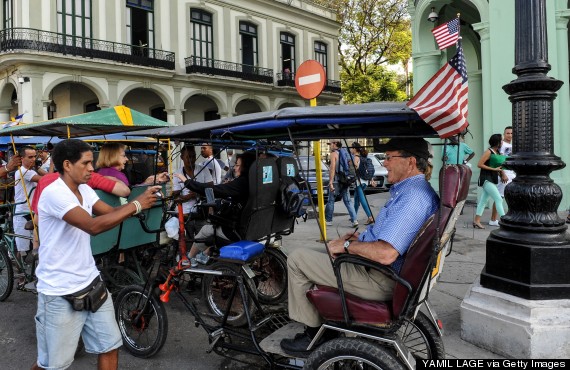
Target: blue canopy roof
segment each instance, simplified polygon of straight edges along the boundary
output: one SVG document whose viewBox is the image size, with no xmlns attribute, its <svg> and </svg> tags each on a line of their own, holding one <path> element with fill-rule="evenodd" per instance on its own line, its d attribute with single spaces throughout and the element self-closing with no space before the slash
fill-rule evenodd
<svg viewBox="0 0 570 370">
<path fill-rule="evenodd" d="M 310 107 L 293 107 L 267 112 L 263 112 L 238 116 L 211 121 L 199 122 L 175 127 L 141 131 L 132 135 L 138 135 L 187 139 L 202 139 L 220 137 L 228 139 L 263 139 L 288 140 L 290 132 L 295 140 L 310 140 L 327 138 L 354 137 L 437 137 L 437 133 L 428 125 L 412 110 L 403 103 L 380 102 L 363 104 Z"/>
</svg>

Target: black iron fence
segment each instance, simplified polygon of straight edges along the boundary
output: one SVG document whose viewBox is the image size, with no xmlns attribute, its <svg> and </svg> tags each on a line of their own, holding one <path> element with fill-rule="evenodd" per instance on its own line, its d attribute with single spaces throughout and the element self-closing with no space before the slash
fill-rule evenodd
<svg viewBox="0 0 570 370">
<path fill-rule="evenodd" d="M 250 81 L 273 84 L 273 70 L 256 66 L 236 63 L 201 57 L 193 56 L 185 58 L 186 69 L 186 73 L 200 73 L 221 76 L 232 77 Z"/>
<path fill-rule="evenodd" d="M 143 66 L 162 68 L 171 70 L 175 69 L 175 53 L 146 47 L 68 35 L 28 28 L 12 28 L 0 31 L 0 52 L 10 52 L 20 50 L 31 50 L 56 53 L 87 58 L 99 58 L 118 62 Z"/>
<path fill-rule="evenodd" d="M 291 87 L 295 87 L 295 73 L 291 72 L 284 72 L 282 73 L 277 73 L 277 86 L 285 87 L 286 86 Z M 341 81 L 337 80 L 332 80 L 328 79 L 323 90 L 323 91 L 332 93 L 341 94 Z"/>
</svg>

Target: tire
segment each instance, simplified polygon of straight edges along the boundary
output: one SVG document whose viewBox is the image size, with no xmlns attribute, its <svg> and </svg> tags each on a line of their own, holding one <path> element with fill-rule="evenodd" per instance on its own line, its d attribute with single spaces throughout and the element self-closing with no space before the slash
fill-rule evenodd
<svg viewBox="0 0 570 370">
<path fill-rule="evenodd" d="M 414 322 L 406 321 L 400 328 L 397 333 L 416 360 L 425 359 L 445 359 L 445 352 L 443 340 L 432 323 L 426 315 L 422 311 L 419 311 Z"/>
<path fill-rule="evenodd" d="M 205 274 L 202 279 L 202 290 L 204 300 L 208 308 L 213 315 L 216 321 L 222 321 L 233 288 L 236 282 L 235 278 L 227 276 L 221 276 Z M 243 326 L 248 323 L 243 301 L 240 294 L 239 287 L 237 287 L 231 309 L 227 319 L 227 323 L 232 326 Z M 211 270 L 228 272 L 236 274 L 240 272 L 243 277 L 244 282 L 249 285 L 249 290 L 255 294 L 256 288 L 253 280 L 246 276 L 239 265 L 222 262 L 217 262 L 210 266 Z M 246 304 L 251 318 L 256 308 L 248 290 L 246 289 L 247 300 Z"/>
<path fill-rule="evenodd" d="M 10 295 L 13 289 L 14 279 L 14 274 L 12 264 L 4 245 L 0 245 L 0 302 L 6 300 Z"/>
<path fill-rule="evenodd" d="M 339 338 L 327 342 L 317 348 L 308 358 L 303 369 L 308 370 L 347 369 L 405 370 L 404 365 L 384 347 L 370 342 L 361 338 Z"/>
<path fill-rule="evenodd" d="M 263 304 L 274 305 L 280 303 L 287 298 L 287 287 L 288 281 L 286 256 L 279 249 L 268 247 L 262 255 L 262 256 L 252 263 L 251 268 L 256 275 L 254 281 L 257 288 L 257 292 L 258 300 Z"/>
<path fill-rule="evenodd" d="M 148 358 L 156 354 L 163 346 L 167 337 L 168 331 L 168 322 L 165 310 L 162 304 L 155 296 L 151 294 L 145 307 L 143 306 L 147 300 L 149 292 L 143 290 L 142 286 L 132 285 L 121 290 L 118 295 L 115 303 L 116 311 L 116 317 L 125 348 L 134 356 L 142 358 Z M 135 322 L 134 321 L 141 311 L 143 312 L 139 319 Z"/>
</svg>

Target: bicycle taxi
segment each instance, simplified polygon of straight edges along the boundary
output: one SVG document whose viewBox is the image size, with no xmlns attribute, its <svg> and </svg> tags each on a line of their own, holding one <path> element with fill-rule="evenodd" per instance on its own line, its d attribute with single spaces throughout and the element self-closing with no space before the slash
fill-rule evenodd
<svg viewBox="0 0 570 370">
<path fill-rule="evenodd" d="M 144 282 L 147 277 L 145 269 L 141 264 L 140 250 L 150 245 L 156 245 L 163 223 L 163 215 L 162 202 L 157 202 L 156 206 L 143 212 L 143 217 L 129 219 L 108 231 L 92 237 L 92 250 L 105 281 L 112 292 L 126 285 Z M 0 136 L 10 136 L 12 143 L 12 148 L 16 151 L 16 144 L 44 143 L 49 142 L 55 143 L 64 138 L 88 138 L 93 141 L 95 136 L 101 140 L 106 140 L 100 135 L 109 135 L 110 140 L 128 141 L 113 134 L 153 128 L 168 127 L 169 124 L 123 106 L 119 106 L 93 112 L 36 123 L 17 125 L 0 130 Z M 12 291 L 14 282 L 14 271 L 11 260 L 18 271 L 24 275 L 26 286 L 33 285 L 36 259 L 17 259 L 13 239 L 20 236 L 14 234 L 11 224 L 15 204 L 8 202 L 0 206 L 0 212 L 3 226 L 0 241 L 0 301 L 7 299 Z M 121 205 L 121 198 L 96 189 L 96 191 L 102 200 L 113 206 Z M 146 186 L 133 187 L 128 199 L 135 197 L 146 189 Z M 119 264 L 116 257 L 121 252 L 127 256 L 126 263 Z M 32 189 L 26 189 L 29 204 Z M 25 140 L 14 140 L 15 136 L 25 137 Z M 32 287 L 26 290 L 36 292 Z"/>
<path fill-rule="evenodd" d="M 250 233 L 245 233 L 246 239 L 220 249 L 220 261 L 238 268 L 222 270 L 201 269 L 200 273 L 232 279 L 236 282 L 226 294 L 226 307 L 215 321 L 201 311 L 199 300 L 190 301 L 178 285 L 180 277 L 193 269 L 182 265 L 171 267 L 165 282 L 164 275 L 159 285 L 132 286 L 122 289 L 116 302 L 117 317 L 126 348 L 137 357 L 149 357 L 158 352 L 164 343 L 167 333 L 166 312 L 162 304 L 172 292 L 179 297 L 194 317 L 195 326 L 202 326 L 209 335 L 210 351 L 232 358 L 238 353 L 256 356 L 269 368 L 286 368 L 327 369 L 331 368 L 413 369 L 418 359 L 439 359 L 445 357 L 441 325 L 428 302 L 429 293 L 441 272 L 446 254 L 451 251 L 456 221 L 466 200 L 471 173 L 468 167 L 461 165 L 444 165 L 439 176 L 440 210 L 426 221 L 408 251 L 401 272 L 397 275 L 391 268 L 354 255 L 342 255 L 331 261 L 338 281 L 337 287 L 321 287 L 308 291 L 307 295 L 325 321 L 308 349 L 315 349 L 307 359 L 294 359 L 282 352 L 278 345 L 281 339 L 299 331 L 283 311 L 269 309 L 258 302 L 255 291 L 248 282 L 247 263 L 267 248 L 252 236 L 269 234 L 279 229 L 276 225 L 287 225 L 293 216 L 284 216 L 279 191 L 279 181 L 301 174 L 297 160 L 259 159 L 249 172 L 250 194 L 254 202 L 244 221 Z M 294 146 L 300 141 L 354 137 L 380 138 L 407 137 L 437 138 L 435 131 L 402 103 L 371 103 L 358 105 L 287 108 L 271 112 L 264 112 L 164 129 L 145 131 L 138 134 L 192 142 L 208 141 L 230 146 L 246 140 L 255 140 L 270 145 L 289 140 Z M 396 281 L 393 299 L 387 302 L 367 301 L 344 292 L 339 268 L 343 263 L 355 263 L 380 271 Z M 228 316 L 236 307 L 245 314 L 247 324 L 244 328 L 228 324 Z M 339 333 L 339 337 L 312 348 L 326 330 Z M 306 194 L 300 201 L 311 200 Z M 209 205 L 216 203 L 210 198 Z"/>
</svg>

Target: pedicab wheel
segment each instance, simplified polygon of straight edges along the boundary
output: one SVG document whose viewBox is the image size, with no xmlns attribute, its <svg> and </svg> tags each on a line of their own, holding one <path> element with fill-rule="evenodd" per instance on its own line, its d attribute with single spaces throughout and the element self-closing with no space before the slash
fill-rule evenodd
<svg viewBox="0 0 570 370">
<path fill-rule="evenodd" d="M 423 359 L 445 359 L 445 351 L 442 337 L 438 333 L 434 325 L 424 313 L 420 311 L 413 322 L 407 321 L 401 326 L 397 332 L 406 348 L 409 350 L 416 360 Z"/>
<path fill-rule="evenodd" d="M 363 339 L 359 338 L 339 338 L 327 342 L 315 349 L 308 358 L 303 369 L 311 370 L 344 369 L 360 369 L 405 370 L 404 365 L 386 348 Z"/>
<path fill-rule="evenodd" d="M 216 321 L 222 321 L 228 305 L 232 290 L 237 282 L 236 278 L 231 276 L 224 276 L 205 274 L 202 279 L 202 287 L 203 297 L 208 308 L 213 315 Z M 222 271 L 227 273 L 240 274 L 243 278 L 244 284 L 248 285 L 250 289 L 246 289 L 247 302 L 244 303 L 240 294 L 239 287 L 236 287 L 236 292 L 227 319 L 227 323 L 232 326 L 243 326 L 248 323 L 245 308 L 246 306 L 251 317 L 256 309 L 250 292 L 256 293 L 256 288 L 254 282 L 242 270 L 240 266 L 233 264 L 222 262 L 216 262 L 210 266 L 209 270 Z"/>
<path fill-rule="evenodd" d="M 261 256 L 251 264 L 251 268 L 257 276 L 254 279 L 257 289 L 257 295 L 260 302 L 264 304 L 272 305 L 280 303 L 287 298 L 287 263 L 286 256 L 279 250 L 272 248 L 267 248 Z"/>
<path fill-rule="evenodd" d="M 168 327 L 168 322 L 166 313 L 163 304 L 155 296 L 144 290 L 141 286 L 136 285 L 132 285 L 122 289 L 119 293 L 115 302 L 116 312 L 116 317 L 125 348 L 132 354 L 137 357 L 144 358 L 148 358 L 156 354 L 163 346 L 167 337 Z"/>
<path fill-rule="evenodd" d="M 12 264 L 4 245 L 0 243 L 0 301 L 3 301 L 9 297 L 13 289 L 14 279 L 14 274 Z"/>
</svg>

